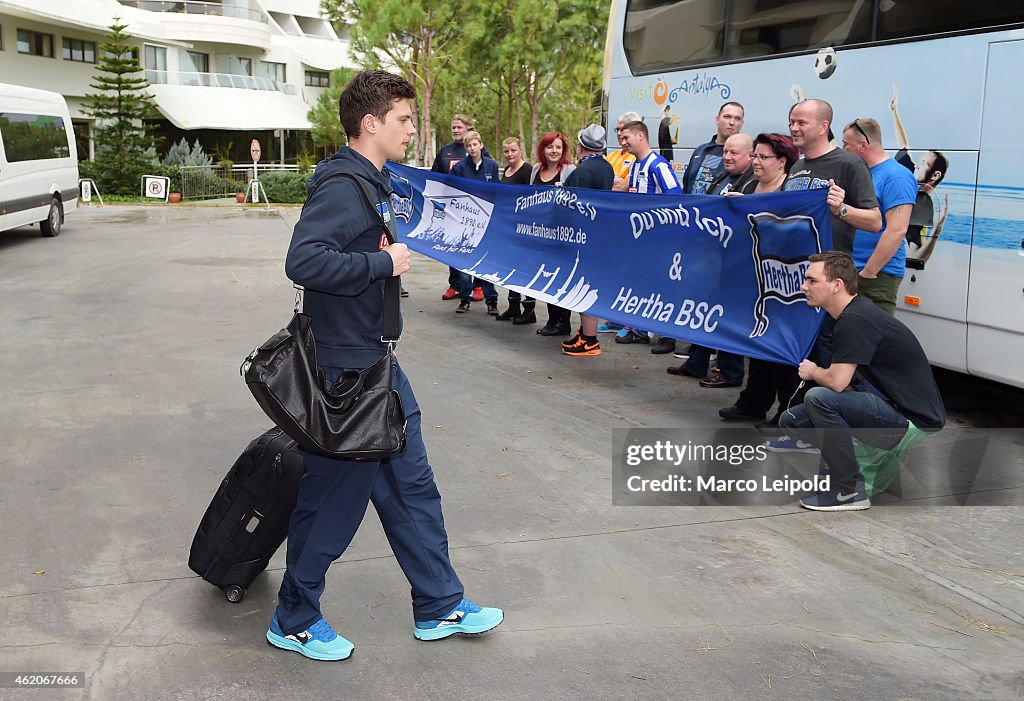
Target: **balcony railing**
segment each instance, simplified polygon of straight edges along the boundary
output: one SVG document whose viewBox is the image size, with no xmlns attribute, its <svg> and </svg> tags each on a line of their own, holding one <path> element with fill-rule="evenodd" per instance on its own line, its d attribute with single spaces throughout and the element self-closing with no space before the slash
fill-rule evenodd
<svg viewBox="0 0 1024 701">
<path fill-rule="evenodd" d="M 120 4 L 152 12 L 173 12 L 191 14 L 210 15 L 244 19 L 268 24 L 268 16 L 260 10 L 243 7 L 222 4 L 218 2 L 167 0 L 119 0 Z"/>
<path fill-rule="evenodd" d="M 299 94 L 296 86 L 265 77 L 255 77 L 247 75 L 216 73 L 184 72 L 172 72 L 146 69 L 146 79 L 152 84 L 159 84 L 230 88 L 271 91 L 278 91 L 290 95 Z"/>
</svg>

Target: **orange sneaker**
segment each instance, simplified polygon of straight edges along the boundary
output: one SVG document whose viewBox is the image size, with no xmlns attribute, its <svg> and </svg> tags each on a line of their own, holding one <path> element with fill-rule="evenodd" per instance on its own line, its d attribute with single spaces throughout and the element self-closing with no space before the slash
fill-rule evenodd
<svg viewBox="0 0 1024 701">
<path fill-rule="evenodd" d="M 562 351 L 564 354 L 572 356 L 597 356 L 601 355 L 601 350 L 599 342 L 595 341 L 588 341 L 579 335 L 575 344 L 571 346 L 567 346 L 563 343 Z"/>
<path fill-rule="evenodd" d="M 459 297 L 459 292 L 452 287 L 449 287 L 442 295 L 442 300 L 448 301 Z"/>
</svg>

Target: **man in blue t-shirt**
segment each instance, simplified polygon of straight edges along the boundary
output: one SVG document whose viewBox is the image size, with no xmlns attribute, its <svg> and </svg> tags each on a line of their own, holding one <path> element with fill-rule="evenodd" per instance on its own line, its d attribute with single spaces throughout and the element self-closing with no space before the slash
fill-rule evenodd
<svg viewBox="0 0 1024 701">
<path fill-rule="evenodd" d="M 859 272 L 859 290 L 861 295 L 869 299 L 889 314 L 895 314 L 899 287 L 905 272 L 906 249 L 904 242 L 918 188 L 912 173 L 887 154 L 883 148 L 880 125 L 873 118 L 859 118 L 847 125 L 843 132 L 843 149 L 861 158 L 869 168 L 883 218 L 882 229 L 877 233 L 857 230 L 854 238 L 853 259 Z"/>
</svg>

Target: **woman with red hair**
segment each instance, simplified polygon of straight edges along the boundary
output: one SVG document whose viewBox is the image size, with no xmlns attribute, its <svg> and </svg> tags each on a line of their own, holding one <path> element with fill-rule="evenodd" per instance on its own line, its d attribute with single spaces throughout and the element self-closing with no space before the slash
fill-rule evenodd
<svg viewBox="0 0 1024 701">
<path fill-rule="evenodd" d="M 550 131 L 541 138 L 537 147 L 537 163 L 533 166 L 529 184 L 561 186 L 570 173 L 577 167 L 571 163 L 571 156 L 569 143 L 566 137 L 558 131 Z M 549 318 L 545 326 L 536 331 L 543 336 L 566 336 L 570 334 L 570 310 L 548 303 Z"/>
</svg>

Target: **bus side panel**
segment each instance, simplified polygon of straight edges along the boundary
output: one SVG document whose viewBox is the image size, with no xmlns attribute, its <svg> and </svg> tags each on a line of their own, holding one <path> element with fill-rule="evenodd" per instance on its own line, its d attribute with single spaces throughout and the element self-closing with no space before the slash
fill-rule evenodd
<svg viewBox="0 0 1024 701">
<path fill-rule="evenodd" d="M 908 265 L 897 298 L 897 317 L 913 331 L 924 348 L 931 364 L 961 372 L 967 372 L 967 316 L 968 280 L 970 271 L 972 218 L 975 200 L 978 154 L 974 152 L 934 151 L 916 151 L 912 153 L 917 162 L 917 173 L 925 172 L 925 165 L 939 153 L 947 162 L 946 170 L 950 180 L 943 180 L 933 191 L 920 193 L 911 221 L 926 221 L 913 243 L 905 244 Z M 926 216 L 921 215 L 922 199 L 932 211 Z"/>
<path fill-rule="evenodd" d="M 980 157 L 970 273 L 970 299 L 968 307 L 968 369 L 971 373 L 1024 387 L 1024 273 L 1024 188 L 1020 187 L 1024 152 L 1019 137 L 1019 115 L 1024 103 L 1019 87 L 1019 67 L 1024 64 L 1024 41 L 1018 40 L 990 44 L 985 89 Z"/>
<path fill-rule="evenodd" d="M 815 54 L 675 71 L 645 76 L 611 76 L 609 101 L 610 119 L 630 109 L 642 114 L 656 147 L 659 127 L 668 116 L 674 149 L 679 166 L 684 165 L 693 148 L 714 136 L 716 115 L 724 100 L 735 100 L 745 105 L 744 131 L 753 134 L 763 131 L 788 133 L 788 110 L 799 98 L 814 97 L 828 100 L 836 110 L 832 128 L 839 142 L 843 126 L 858 117 L 874 116 L 882 127 L 884 144 L 891 155 L 907 145 L 906 159 L 918 166 L 915 175 L 923 186 L 929 174 L 924 166 L 938 154 L 948 162 L 941 180 L 935 187 L 922 187 L 921 230 L 926 244 L 946 212 L 939 239 L 933 240 L 934 247 L 922 253 L 916 244 L 908 245 L 908 258 L 928 255 L 924 269 L 908 268 L 899 298 L 899 318 L 916 332 L 932 363 L 962 372 L 967 371 L 967 305 L 972 233 L 984 88 L 983 77 L 990 38 L 978 34 L 932 41 L 838 50 L 835 72 L 821 79 L 815 72 Z M 941 80 L 936 77 L 933 61 L 941 61 Z"/>
</svg>

